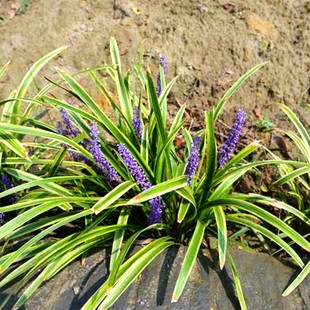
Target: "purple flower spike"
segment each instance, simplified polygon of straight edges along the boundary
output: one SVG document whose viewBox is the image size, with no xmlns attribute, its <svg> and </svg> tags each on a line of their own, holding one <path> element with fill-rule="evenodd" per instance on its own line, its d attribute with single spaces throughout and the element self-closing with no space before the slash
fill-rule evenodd
<svg viewBox="0 0 310 310">
<path fill-rule="evenodd" d="M 2 187 L 6 190 L 13 188 L 14 186 L 12 182 L 7 174 L 2 174 L 1 179 L 2 183 Z M 15 193 L 9 196 L 8 195 L 8 200 L 11 204 L 15 203 L 18 199 L 17 195 Z"/>
<path fill-rule="evenodd" d="M 148 223 L 149 225 L 154 224 L 160 222 L 160 221 L 162 217 L 162 211 L 164 208 L 165 207 L 161 197 L 156 197 L 150 200 L 151 211 L 148 219 Z"/>
<path fill-rule="evenodd" d="M 244 126 L 246 119 L 246 114 L 244 110 L 240 109 L 237 110 L 235 121 L 229 132 L 228 137 L 223 146 L 219 154 L 219 157 L 217 165 L 219 169 L 220 168 L 223 167 L 228 161 L 231 157 L 232 154 L 239 139 L 240 134 L 243 126 Z"/>
<path fill-rule="evenodd" d="M 168 65 L 166 56 L 162 55 L 160 58 L 160 63 L 163 68 L 163 70 L 165 74 L 166 75 L 168 71 Z"/>
<path fill-rule="evenodd" d="M 188 176 L 187 181 L 188 184 L 191 185 L 191 182 L 194 175 L 198 167 L 199 163 L 199 159 L 200 155 L 199 152 L 199 148 L 201 140 L 200 137 L 197 136 L 193 138 L 193 143 L 191 148 L 187 166 L 184 174 Z"/>
<path fill-rule="evenodd" d="M 160 64 L 163 68 L 164 74 L 166 75 L 168 71 L 168 65 L 166 57 L 163 54 L 160 58 Z M 162 87 L 161 82 L 160 75 L 158 72 L 156 80 L 157 85 L 156 90 L 157 97 L 160 97 L 162 91 Z"/>
<path fill-rule="evenodd" d="M 89 150 L 93 156 L 98 165 L 103 169 L 105 177 L 112 181 L 116 182 L 120 182 L 120 178 L 117 172 L 110 164 L 103 155 L 98 137 L 99 133 L 97 125 L 94 121 L 91 124 L 90 138 L 91 136 Z"/>
<path fill-rule="evenodd" d="M 156 90 L 156 94 L 159 99 L 160 96 L 162 91 L 161 82 L 160 75 L 158 72 L 157 77 L 157 79 L 156 84 L 157 82 Z"/>
<path fill-rule="evenodd" d="M 142 190 L 146 190 L 152 187 L 152 184 L 148 180 L 145 174 L 124 144 L 118 144 L 118 151 L 130 173 L 133 177 L 139 186 Z M 149 201 L 151 208 L 150 215 L 148 221 L 149 225 L 157 223 L 161 220 L 162 215 L 162 211 L 164 208 L 164 204 L 161 197 L 155 197 Z"/>
<path fill-rule="evenodd" d="M 79 130 L 75 127 L 71 121 L 67 112 L 64 108 L 61 108 L 60 111 L 61 116 L 63 123 L 63 124 L 65 127 L 64 131 L 69 135 L 70 135 L 74 138 L 78 136 L 79 134 Z M 58 129 L 59 131 L 59 127 L 58 125 Z"/>
<path fill-rule="evenodd" d="M 130 152 L 125 146 L 124 144 L 118 144 L 118 151 L 130 173 L 133 177 L 142 190 L 146 190 L 153 186 L 152 185 L 148 180 L 145 174 L 141 168 L 133 157 Z"/>
<path fill-rule="evenodd" d="M 142 124 L 140 116 L 140 110 L 138 106 L 135 106 L 134 109 L 133 122 L 133 126 L 136 134 L 139 140 L 141 140 L 142 134 Z"/>
<path fill-rule="evenodd" d="M 0 213 L 0 223 L 1 225 L 4 221 L 3 219 L 5 216 L 5 214 L 1 212 Z"/>
</svg>

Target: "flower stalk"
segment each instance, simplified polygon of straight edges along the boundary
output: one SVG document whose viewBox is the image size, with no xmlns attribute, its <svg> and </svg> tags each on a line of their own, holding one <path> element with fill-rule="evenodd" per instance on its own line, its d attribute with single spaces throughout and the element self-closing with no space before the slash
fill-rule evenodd
<svg viewBox="0 0 310 310">
<path fill-rule="evenodd" d="M 228 161 L 231 157 L 234 150 L 239 139 L 242 128 L 244 126 L 246 119 L 246 114 L 244 110 L 240 109 L 239 108 L 236 114 L 235 121 L 229 132 L 228 137 L 225 142 L 219 154 L 218 162 L 217 164 L 218 168 L 220 168 L 224 166 Z"/>
<path fill-rule="evenodd" d="M 188 163 L 185 171 L 185 175 L 187 175 L 187 182 L 190 186 L 191 185 L 193 177 L 194 176 L 199 164 L 200 153 L 199 152 L 199 148 L 201 140 L 199 136 L 197 136 L 193 138 L 193 141 L 188 160 Z"/>
<path fill-rule="evenodd" d="M 133 177 L 141 189 L 144 191 L 152 187 L 153 186 L 148 180 L 145 174 L 124 144 L 120 143 L 118 146 L 118 151 L 123 160 L 123 161 L 130 173 Z M 162 215 L 162 211 L 164 207 L 164 204 L 161 197 L 155 197 L 149 201 L 151 208 L 150 214 L 148 220 L 149 225 L 157 223 L 161 220 Z"/>
<path fill-rule="evenodd" d="M 106 159 L 103 154 L 101 148 L 99 138 L 99 131 L 96 123 L 92 121 L 91 125 L 90 138 L 90 145 L 89 150 L 93 156 L 98 165 L 103 171 L 104 176 L 110 181 L 119 183 L 121 179 L 117 172 Z"/>
<path fill-rule="evenodd" d="M 139 141 L 141 140 L 142 134 L 142 122 L 140 116 L 140 110 L 138 106 L 134 106 L 133 123 L 133 127 L 137 137 L 138 137 Z"/>
<path fill-rule="evenodd" d="M 167 75 L 168 69 L 168 65 L 166 56 L 162 55 L 160 58 L 160 65 L 161 65 L 163 69 L 164 75 Z M 156 81 L 157 83 L 156 91 L 157 97 L 160 97 L 162 90 L 162 86 L 160 74 L 159 72 L 157 75 Z"/>
</svg>

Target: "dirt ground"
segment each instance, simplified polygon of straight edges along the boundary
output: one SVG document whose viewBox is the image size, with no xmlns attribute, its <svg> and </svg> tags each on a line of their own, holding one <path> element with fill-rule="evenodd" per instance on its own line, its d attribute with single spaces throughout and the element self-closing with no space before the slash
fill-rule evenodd
<svg viewBox="0 0 310 310">
<path fill-rule="evenodd" d="M 224 124 L 232 124 L 235 110 L 240 107 L 247 111 L 247 128 L 245 132 L 247 139 L 263 139 L 272 146 L 271 132 L 257 133 L 257 126 L 262 128 L 267 123 L 275 128 L 286 129 L 291 127 L 284 114 L 279 109 L 277 103 L 282 102 L 292 107 L 309 129 L 310 114 L 304 111 L 303 105 L 310 102 L 310 0 L 263 0 L 259 1 L 245 0 L 240 1 L 214 0 L 151 1 L 135 0 L 130 1 L 120 0 L 19 0 L 11 1 L 1 0 L 0 5 L 0 36 L 1 40 L 0 51 L 1 64 L 11 61 L 8 72 L 0 80 L 0 99 L 4 99 L 16 87 L 31 64 L 50 51 L 64 45 L 69 45 L 69 49 L 45 68 L 41 75 L 54 77 L 54 65 L 72 73 L 85 68 L 110 62 L 109 49 L 109 37 L 114 36 L 118 41 L 124 67 L 128 68 L 139 47 L 143 43 L 147 60 L 156 63 L 160 54 L 166 55 L 169 64 L 168 79 L 180 74 L 177 84 L 173 89 L 170 99 L 172 110 L 176 103 L 186 101 L 194 124 L 203 124 L 203 111 L 214 105 L 224 93 L 242 74 L 255 65 L 267 61 L 268 63 L 239 90 L 230 100 L 222 116 Z M 28 3 L 29 7 L 21 14 L 20 3 Z"/>
</svg>

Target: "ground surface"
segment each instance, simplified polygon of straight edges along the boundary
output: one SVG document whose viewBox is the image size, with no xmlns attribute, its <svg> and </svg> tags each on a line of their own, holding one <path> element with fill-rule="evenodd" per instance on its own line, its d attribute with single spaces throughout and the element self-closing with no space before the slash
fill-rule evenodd
<svg viewBox="0 0 310 310">
<path fill-rule="evenodd" d="M 0 26 L 0 55 L 1 63 L 11 60 L 10 69 L 0 81 L 0 99 L 4 99 L 12 90 L 16 88 L 30 65 L 51 50 L 64 45 L 70 45 L 69 49 L 43 70 L 42 75 L 53 77 L 55 65 L 72 73 L 81 69 L 110 62 L 109 51 L 109 36 L 115 36 L 118 42 L 125 68 L 129 68 L 130 63 L 142 42 L 149 62 L 157 63 L 160 54 L 166 55 L 169 63 L 168 79 L 180 74 L 178 82 L 172 92 L 171 107 L 186 101 L 194 124 L 203 124 L 203 112 L 215 103 L 242 74 L 255 65 L 267 61 L 267 65 L 254 76 L 231 98 L 222 116 L 224 123 L 231 125 L 236 108 L 243 108 L 248 112 L 247 127 L 244 133 L 247 139 L 263 139 L 267 146 L 277 147 L 269 133 L 258 134 L 254 124 L 265 117 L 267 121 L 261 127 L 270 121 L 276 129 L 285 129 L 291 127 L 285 116 L 279 109 L 277 103 L 283 102 L 293 108 L 303 122 L 309 126 L 310 116 L 302 106 L 310 101 L 310 1 L 302 0 L 265 0 L 259 1 L 245 0 L 239 1 L 211 0 L 154 1 L 96 0 L 17 0 L 13 1 L 0 1 L 0 14 L 3 20 Z M 28 3 L 29 7 L 21 13 L 20 3 Z"/>
</svg>

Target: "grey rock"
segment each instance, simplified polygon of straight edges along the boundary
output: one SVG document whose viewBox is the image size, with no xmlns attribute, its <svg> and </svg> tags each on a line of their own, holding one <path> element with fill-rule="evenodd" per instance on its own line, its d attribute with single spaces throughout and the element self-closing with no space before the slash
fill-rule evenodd
<svg viewBox="0 0 310 310">
<path fill-rule="evenodd" d="M 186 251 L 186 247 L 173 247 L 164 252 L 151 263 L 138 278 L 125 292 L 114 305 L 112 309 L 116 310 L 153 309 L 193 309 L 197 310 L 214 309 L 222 310 L 239 309 L 239 303 L 234 291 L 234 286 L 229 263 L 223 270 L 219 269 L 216 251 L 208 251 L 200 252 L 182 296 L 177 303 L 171 303 L 172 292 Z M 298 288 L 285 298 L 281 296 L 282 292 L 296 276 L 298 271 L 286 266 L 274 258 L 262 253 L 249 253 L 238 250 L 230 250 L 238 269 L 248 309 L 278 309 L 303 310 L 310 309 L 310 275 L 305 279 Z M 83 267 L 79 261 L 74 262 L 45 284 L 30 298 L 23 309 L 36 310 L 47 310 L 80 309 L 90 296 L 97 290 L 107 277 L 108 255 L 103 250 L 88 257 Z M 0 292 L 0 299 L 4 298 L 4 294 Z M 11 309 L 12 305 L 6 309 Z"/>
</svg>

